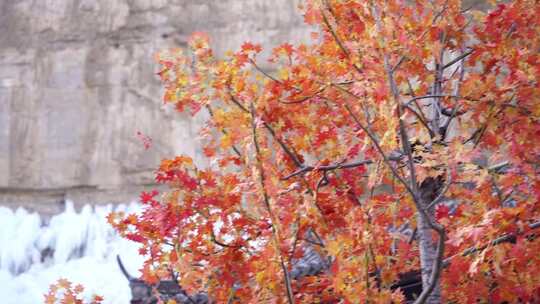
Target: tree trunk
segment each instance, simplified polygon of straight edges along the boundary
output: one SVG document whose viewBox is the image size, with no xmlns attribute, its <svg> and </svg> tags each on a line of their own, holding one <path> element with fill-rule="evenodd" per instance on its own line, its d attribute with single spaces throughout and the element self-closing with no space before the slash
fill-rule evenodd
<svg viewBox="0 0 540 304">
<path fill-rule="evenodd" d="M 422 285 L 424 289 L 429 285 L 431 273 L 436 260 L 436 240 L 433 239 L 434 231 L 430 227 L 427 221 L 421 216 L 420 212 L 417 212 L 417 232 L 420 254 L 421 269 Z M 442 182 L 440 178 L 435 179 L 431 178 L 427 178 L 420 186 L 421 203 L 424 208 L 434 199 L 442 186 Z M 441 300 L 440 279 L 436 285 L 433 291 L 425 303 L 436 304 L 442 303 Z M 434 210 L 433 209 L 427 211 L 428 216 L 434 218 Z"/>
</svg>

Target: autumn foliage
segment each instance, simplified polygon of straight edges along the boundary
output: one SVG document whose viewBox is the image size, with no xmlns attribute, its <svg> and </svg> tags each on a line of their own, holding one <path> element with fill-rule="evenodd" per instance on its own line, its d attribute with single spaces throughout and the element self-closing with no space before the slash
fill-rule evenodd
<svg viewBox="0 0 540 304">
<path fill-rule="evenodd" d="M 74 285 L 66 279 L 61 278 L 54 284 L 49 287 L 49 292 L 43 296 L 45 297 L 44 302 L 46 304 L 53 304 L 57 303 L 66 304 L 81 304 L 85 303 L 81 294 L 84 290 L 84 288 L 81 284 Z M 98 304 L 102 303 L 103 299 L 100 295 L 94 295 L 89 303 L 90 304 Z"/>
<path fill-rule="evenodd" d="M 302 8 L 307 22 L 315 27 L 311 44 L 283 44 L 273 49 L 268 62 L 260 61 L 262 46 L 246 42 L 239 51 L 218 57 L 213 54 L 208 36 L 198 32 L 191 37 L 188 49 L 167 50 L 157 56 L 163 69 L 158 73 L 165 86 L 164 100 L 182 112 L 208 117 L 202 133 L 209 165 L 199 167 L 186 155 L 163 160 L 155 175 L 156 182 L 169 185 L 169 192 L 141 193 L 144 211 L 141 215 L 111 214 L 108 220 L 127 238 L 142 243 L 140 252 L 146 256 L 142 278 L 151 283 L 177 274 L 180 285 L 189 292 L 205 290 L 216 303 L 401 303 L 405 299 L 401 289 L 392 288 L 401 274 L 422 269 L 423 292 L 416 302 L 443 303 L 537 303 L 540 299 L 540 242 L 532 230 L 540 219 L 540 4 L 533 0 L 497 4 L 488 14 L 463 6 L 459 0 L 398 1 L 306 0 Z M 319 275 L 292 279 L 288 273 L 309 245 L 331 261 L 329 268 Z M 306 235 L 314 234 L 322 241 L 314 244 Z"/>
</svg>

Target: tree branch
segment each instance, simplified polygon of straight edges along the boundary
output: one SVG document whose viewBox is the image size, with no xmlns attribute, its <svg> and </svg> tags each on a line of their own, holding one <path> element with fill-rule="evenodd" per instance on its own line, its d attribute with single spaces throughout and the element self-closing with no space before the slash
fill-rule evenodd
<svg viewBox="0 0 540 304">
<path fill-rule="evenodd" d="M 280 262 L 282 270 L 284 273 L 286 287 L 288 303 L 290 304 L 294 304 L 294 297 L 292 289 L 290 275 L 287 269 L 284 260 L 280 253 Z"/>
<path fill-rule="evenodd" d="M 278 103 L 279 102 L 283 104 L 296 104 L 304 102 L 310 99 L 315 97 L 319 94 L 323 92 L 327 87 L 328 86 L 324 85 L 318 90 L 314 93 L 310 95 L 303 97 L 297 100 L 291 101 L 285 101 L 278 99 Z"/>
<path fill-rule="evenodd" d="M 458 112 L 459 108 L 457 101 L 452 110 L 453 111 L 449 111 L 448 109 L 441 107 L 441 114 L 449 117 L 442 128 L 441 133 L 442 140 L 444 141 L 448 133 L 448 129 L 454 117 L 464 114 L 467 111 Z M 465 74 L 465 57 L 462 53 L 460 64 L 460 75 L 456 87 L 455 91 L 455 95 L 459 95 L 461 87 Z"/>
<path fill-rule="evenodd" d="M 427 123 L 428 122 L 424 120 L 422 116 L 411 107 L 407 105 L 406 104 L 405 108 L 415 115 L 417 118 L 421 123 L 428 131 L 428 132 L 430 135 L 430 137 L 434 137 L 434 133 L 433 132 Z"/>
<path fill-rule="evenodd" d="M 442 67 L 442 71 L 443 70 L 450 67 L 456 63 L 470 55 L 474 52 L 474 49 L 470 49 L 470 50 L 466 52 L 455 58 L 446 64 L 445 63 Z"/>
<path fill-rule="evenodd" d="M 439 203 L 444 197 L 449 188 L 452 183 L 452 179 L 451 175 L 450 168 L 447 168 L 448 172 L 447 173 L 447 181 L 445 185 L 436 198 L 424 209 L 426 212 L 433 207 Z"/>
<path fill-rule="evenodd" d="M 404 186 L 411 195 L 416 199 L 416 196 L 413 191 L 408 184 L 392 165 L 391 165 L 389 157 L 384 152 L 380 146 L 378 141 L 369 129 L 364 126 L 352 111 L 348 104 L 344 104 L 346 109 L 351 116 L 355 122 L 368 136 L 381 156 L 382 156 L 385 163 L 390 169 L 395 178 L 399 180 Z"/>
<path fill-rule="evenodd" d="M 269 131 L 272 136 L 274 140 L 276 140 L 285 153 L 290 157 L 297 167 L 302 167 L 302 164 L 296 155 L 291 152 L 291 151 L 285 143 L 279 138 L 277 136 L 275 132 L 271 126 L 266 122 L 262 119 L 264 127 Z M 229 91 L 229 95 L 234 104 L 235 104 L 243 111 L 247 113 L 251 112 L 237 100 L 232 94 L 230 90 Z"/>
<path fill-rule="evenodd" d="M 323 10 L 321 10 L 322 18 L 323 16 L 323 21 L 329 31 L 339 47 L 345 54 L 353 67 L 358 73 L 363 73 L 361 69 L 354 63 L 351 60 L 351 55 L 342 42 L 339 38 L 337 34 L 330 24 L 328 19 L 326 15 Z M 336 16 L 335 16 L 331 7 L 327 0 L 323 0 L 325 6 L 335 20 L 337 20 Z"/>
<path fill-rule="evenodd" d="M 446 97 L 463 99 L 470 100 L 474 101 L 474 100 L 461 96 L 449 94 L 429 94 L 431 95 L 426 95 L 414 97 L 404 103 L 404 106 L 408 106 L 411 103 L 415 101 L 423 99 L 438 98 L 442 98 Z"/>
<path fill-rule="evenodd" d="M 252 128 L 253 142 L 255 147 L 256 157 L 259 174 L 259 181 L 262 189 L 264 201 L 266 207 L 270 217 L 272 223 L 273 239 L 277 251 L 280 258 L 280 262 L 282 269 L 284 273 L 284 278 L 287 292 L 288 304 L 294 304 L 294 297 L 292 289 L 290 282 L 290 278 L 284 262 L 283 257 L 280 250 L 279 241 L 278 230 L 275 225 L 275 218 L 270 205 L 270 199 L 268 194 L 266 190 L 265 183 L 266 178 L 264 173 L 264 169 L 262 164 L 261 153 L 257 137 L 257 126 L 256 121 L 255 108 L 253 102 L 250 105 L 250 111 L 252 123 Z"/>
<path fill-rule="evenodd" d="M 459 106 L 456 106 L 452 108 L 441 108 L 441 113 L 446 116 L 449 116 L 449 121 L 455 117 L 462 115 L 466 113 L 466 111 L 459 111 Z M 447 124 L 449 124 L 448 122 Z"/>
<path fill-rule="evenodd" d="M 238 245 L 226 244 L 218 240 L 216 236 L 215 237 L 215 233 L 211 230 L 211 241 L 216 244 L 222 247 L 229 248 L 231 248 L 238 249 L 243 247 L 243 245 Z"/>
<path fill-rule="evenodd" d="M 310 166 L 306 166 L 280 179 L 283 180 L 287 180 L 291 178 L 307 172 L 315 170 L 320 171 L 329 171 L 339 169 L 347 169 L 357 167 L 362 165 L 374 163 L 370 160 L 361 160 L 363 161 L 359 161 L 350 163 L 338 164 L 322 166 L 315 166 L 317 167 Z"/>
<path fill-rule="evenodd" d="M 271 80 L 280 84 L 283 84 L 283 82 L 274 77 L 259 67 L 253 59 L 249 58 L 249 62 L 255 67 L 255 69 Z"/>
<path fill-rule="evenodd" d="M 425 115 L 417 100 L 413 100 L 414 103 L 419 112 L 418 114 L 419 114 L 422 120 L 421 120 L 425 125 L 425 126 L 428 130 L 430 137 L 431 138 L 435 137 L 434 131 L 432 130 L 431 129 L 427 123 L 428 123 L 428 120 Z M 407 80 L 407 86 L 408 84 L 409 93 L 413 98 L 416 97 L 412 88 L 412 86 L 408 78 Z M 410 105 L 407 105 L 407 108 L 411 110 Z"/>
<path fill-rule="evenodd" d="M 237 156 L 241 159 L 242 159 L 242 155 L 238 148 L 234 145 L 231 146 L 233 147 L 231 147 Z M 214 114 L 212 109 L 210 105 L 207 104 L 206 107 L 206 108 L 213 119 L 214 115 Z M 225 135 L 229 134 L 228 133 L 224 128 L 220 128 L 221 132 Z"/>
<path fill-rule="evenodd" d="M 295 154 L 293 154 L 286 144 L 278 137 L 272 127 L 267 123 L 263 121 L 263 124 L 265 128 L 269 131 L 272 136 L 278 143 L 284 151 L 291 159 L 295 164 L 298 167 L 302 167 L 302 164 Z"/>
<path fill-rule="evenodd" d="M 411 175 L 410 188 L 405 184 L 410 193 L 420 215 L 427 223 L 432 230 L 436 231 L 439 236 L 435 262 L 432 266 L 431 274 L 427 288 L 424 288 L 418 299 L 414 303 L 416 304 L 425 303 L 437 285 L 439 279 L 442 266 L 442 261 L 444 257 L 445 239 L 445 230 L 443 226 L 433 221 L 423 208 L 421 200 L 418 196 L 418 186 L 416 182 L 416 178 L 411 148 L 405 128 L 405 125 L 401 117 L 402 107 L 404 106 L 400 101 L 398 89 L 394 79 L 392 69 L 389 63 L 389 58 L 388 54 L 384 54 L 384 64 L 390 88 L 397 106 L 398 112 L 399 126 L 402 139 L 402 145 L 404 152 L 407 156 L 410 174 Z M 378 32 L 382 33 L 382 28 L 380 16 L 376 6 L 373 6 L 372 9 Z M 444 7 L 440 14 L 446 9 Z"/>
<path fill-rule="evenodd" d="M 511 242 L 515 242 L 517 237 L 521 233 L 516 233 L 514 234 L 509 234 L 501 236 L 491 241 L 487 244 L 480 246 L 474 246 L 464 250 L 461 254 L 457 254 L 444 259 L 444 267 L 450 264 L 452 258 L 458 255 L 467 256 L 483 250 L 491 246 L 499 245 L 499 244 Z M 540 228 L 540 221 L 536 221 L 528 225 L 529 229 L 533 230 Z"/>
</svg>

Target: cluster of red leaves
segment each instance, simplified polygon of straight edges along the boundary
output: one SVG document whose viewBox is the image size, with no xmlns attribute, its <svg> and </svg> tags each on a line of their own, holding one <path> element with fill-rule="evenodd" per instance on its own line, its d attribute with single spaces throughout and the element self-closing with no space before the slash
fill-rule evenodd
<svg viewBox="0 0 540 304">
<path fill-rule="evenodd" d="M 170 186 L 169 192 L 140 194 L 145 207 L 141 215 L 110 214 L 109 222 L 128 238 L 141 243 L 141 254 L 147 255 L 142 277 L 151 283 L 178 273 L 180 284 L 189 291 L 205 289 L 216 302 L 262 303 L 338 301 L 387 303 L 404 301 L 400 290 L 391 289 L 399 274 L 419 268 L 419 246 L 408 236 L 395 231 L 404 225 L 416 226 L 418 203 L 410 189 L 440 180 L 449 183 L 445 194 L 454 204 L 441 204 L 428 211 L 447 233 L 445 256 L 451 263 L 442 273 L 443 300 L 459 303 L 482 301 L 533 301 L 538 298 L 540 262 L 538 238 L 528 238 L 528 224 L 540 218 L 540 144 L 540 54 L 540 6 L 534 0 L 521 0 L 499 6 L 487 14 L 466 10 L 459 0 L 411 1 L 307 1 L 304 6 L 306 23 L 320 27 L 312 46 L 284 44 L 274 49 L 269 62 L 280 65 L 271 74 L 256 61 L 262 47 L 249 42 L 223 59 L 214 58 L 207 35 L 196 33 L 185 50 L 174 49 L 157 55 L 163 69 L 158 73 L 166 87 L 164 101 L 193 114 L 205 108 L 210 115 L 202 134 L 206 141 L 203 151 L 213 161 L 202 170 L 185 155 L 163 161 L 156 174 L 156 182 Z M 291 281 L 286 274 L 307 246 L 313 246 L 321 255 L 333 257 L 330 271 L 319 276 Z M 506 234 L 517 235 L 516 243 L 489 246 L 491 240 Z M 305 236 L 313 230 L 322 241 L 315 245 Z M 461 254 L 472 245 L 480 249 L 465 258 Z M 493 169 L 502 161 L 508 162 L 505 170 Z M 437 199 L 421 197 L 426 207 Z M 406 149 L 415 143 L 408 162 Z"/>
<path fill-rule="evenodd" d="M 84 287 L 80 284 L 73 286 L 72 283 L 65 279 L 59 279 L 56 283 L 51 285 L 48 293 L 44 295 L 44 304 L 84 304 L 83 300 L 80 295 L 83 291 Z M 95 294 L 89 304 L 98 304 L 103 302 L 103 298 Z"/>
</svg>

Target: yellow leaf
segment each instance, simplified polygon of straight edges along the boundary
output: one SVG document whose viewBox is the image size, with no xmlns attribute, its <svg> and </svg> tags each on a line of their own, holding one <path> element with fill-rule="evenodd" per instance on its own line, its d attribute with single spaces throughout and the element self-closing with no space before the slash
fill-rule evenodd
<svg viewBox="0 0 540 304">
<path fill-rule="evenodd" d="M 230 133 L 226 133 L 221 137 L 221 141 L 220 146 L 221 148 L 226 149 L 230 148 L 232 145 L 232 139 Z"/>
<path fill-rule="evenodd" d="M 380 255 L 377 255 L 375 258 L 375 262 L 377 266 L 381 266 L 385 264 L 385 257 Z"/>
<path fill-rule="evenodd" d="M 333 240 L 329 242 L 327 248 L 328 251 L 331 256 L 338 256 L 338 253 L 341 251 L 342 247 L 340 243 L 336 240 Z"/>
</svg>

